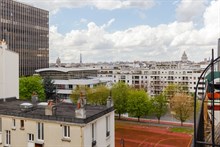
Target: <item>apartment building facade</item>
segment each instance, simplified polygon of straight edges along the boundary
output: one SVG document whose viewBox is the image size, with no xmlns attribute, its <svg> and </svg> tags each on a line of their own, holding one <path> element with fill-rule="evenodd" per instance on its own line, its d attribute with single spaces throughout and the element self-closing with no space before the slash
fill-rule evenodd
<svg viewBox="0 0 220 147">
<path fill-rule="evenodd" d="M 38 8 L 25 4 L 12 0 L 0 0 L 0 39 L 4 39 L 7 42 L 9 50 L 19 53 L 19 76 L 25 76 L 32 75 L 36 69 L 49 67 L 49 12 L 45 10 Z"/>
<path fill-rule="evenodd" d="M 72 104 L 64 103 L 60 103 L 52 108 L 50 104 L 38 103 L 37 105 L 33 105 L 29 102 L 25 102 L 17 100 L 10 100 L 8 98 L 6 102 L 0 102 L 0 147 L 10 146 L 45 147 L 74 147 L 72 146 L 83 147 L 90 146 L 94 147 L 103 146 L 110 147 L 114 147 L 114 109 L 112 106 L 108 107 L 104 106 L 92 106 L 90 105 L 86 106 L 84 112 L 85 112 L 84 116 L 79 116 L 76 112 L 77 107 Z M 25 106 L 27 107 L 21 107 L 21 105 Z"/>
<path fill-rule="evenodd" d="M 179 68 L 173 69 L 148 69 L 144 68 L 136 69 L 135 70 L 131 68 L 129 69 L 123 69 L 119 70 L 111 69 L 103 69 L 99 71 L 98 76 L 99 77 L 108 77 L 114 83 L 121 82 L 119 81 L 124 82 L 131 86 L 135 87 L 136 88 L 141 88 L 145 89 L 148 93 L 148 94 L 152 96 L 160 94 L 168 84 L 181 84 L 186 86 L 189 90 L 189 92 L 193 93 L 199 77 L 202 71 L 202 69 L 177 69 Z M 198 91 L 199 94 L 203 94 L 203 89 L 204 85 L 200 85 L 200 87 Z"/>
</svg>

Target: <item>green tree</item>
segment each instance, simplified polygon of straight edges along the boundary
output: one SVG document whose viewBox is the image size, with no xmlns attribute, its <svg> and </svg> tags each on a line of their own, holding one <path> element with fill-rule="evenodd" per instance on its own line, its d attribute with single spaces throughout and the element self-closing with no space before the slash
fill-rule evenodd
<svg viewBox="0 0 220 147">
<path fill-rule="evenodd" d="M 80 86 L 73 90 L 71 96 L 70 96 L 73 102 L 76 103 L 76 102 L 80 96 L 81 92 L 86 98 L 88 103 L 90 104 L 101 105 L 105 105 L 107 101 L 107 99 L 109 95 L 109 90 L 106 86 L 102 85 L 99 85 L 93 88 L 91 88 L 84 86 Z"/>
<path fill-rule="evenodd" d="M 160 122 L 160 118 L 167 113 L 168 109 L 167 101 L 165 96 L 162 94 L 155 96 L 152 100 L 152 110 L 153 114 L 157 117 L 158 121 L 159 124 Z"/>
<path fill-rule="evenodd" d="M 19 95 L 20 99 L 27 100 L 31 100 L 31 99 L 33 92 L 37 93 L 38 97 L 38 100 L 42 101 L 45 100 L 45 96 L 44 89 L 42 81 L 42 78 L 39 76 L 30 76 L 28 77 L 21 77 L 19 80 Z"/>
<path fill-rule="evenodd" d="M 170 101 L 171 111 L 175 112 L 174 113 L 174 117 L 179 120 L 181 121 L 181 126 L 183 125 L 183 121 L 184 122 L 192 116 L 194 111 L 194 101 L 193 97 L 185 93 L 176 93 L 172 99 Z"/>
<path fill-rule="evenodd" d="M 120 82 L 115 84 L 114 84 L 112 88 L 112 96 L 114 103 L 114 108 L 116 109 L 116 113 L 119 114 L 119 120 L 121 116 L 121 114 L 122 114 L 127 112 L 127 108 L 128 94 L 130 87 L 126 84 L 122 82 Z"/>
<path fill-rule="evenodd" d="M 88 97 L 88 101 L 90 104 L 101 105 L 106 105 L 107 99 L 109 95 L 110 91 L 106 86 L 102 85 L 99 85 L 94 88 L 89 89 Z"/>
<path fill-rule="evenodd" d="M 56 92 L 56 86 L 54 85 L 54 81 L 51 81 L 53 80 L 49 77 L 45 77 L 43 81 L 44 89 L 46 95 L 46 99 L 52 99 Z"/>
<path fill-rule="evenodd" d="M 128 105 L 128 110 L 129 114 L 130 114 L 138 118 L 138 122 L 140 121 L 140 117 L 145 115 L 147 115 L 145 114 L 149 112 L 150 105 L 149 107 L 149 99 L 145 91 L 143 90 L 141 90 L 133 89 L 129 91 L 128 102 L 127 107 Z"/>
</svg>

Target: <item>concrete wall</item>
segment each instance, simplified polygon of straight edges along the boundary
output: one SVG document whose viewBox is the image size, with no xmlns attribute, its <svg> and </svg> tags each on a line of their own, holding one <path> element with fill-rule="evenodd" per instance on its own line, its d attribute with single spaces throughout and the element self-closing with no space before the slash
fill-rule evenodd
<svg viewBox="0 0 220 147">
<path fill-rule="evenodd" d="M 19 98 L 19 56 L 17 53 L 7 50 L 5 50 L 6 46 L 0 45 L 3 48 L 0 48 L 0 99 L 4 98 L 13 97 Z"/>
</svg>

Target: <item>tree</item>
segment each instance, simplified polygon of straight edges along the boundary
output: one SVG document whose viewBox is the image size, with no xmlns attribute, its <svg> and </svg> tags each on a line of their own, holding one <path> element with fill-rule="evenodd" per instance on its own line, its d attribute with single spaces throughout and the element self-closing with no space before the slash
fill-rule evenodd
<svg viewBox="0 0 220 147">
<path fill-rule="evenodd" d="M 128 95 L 129 89 L 130 89 L 128 85 L 122 82 L 121 82 L 114 84 L 112 88 L 112 95 L 114 103 L 114 108 L 116 109 L 116 113 L 119 114 L 119 120 L 121 116 L 121 114 L 128 112 L 127 111 L 127 105 Z"/>
<path fill-rule="evenodd" d="M 91 88 L 89 91 L 88 96 L 87 94 L 88 98 L 88 102 L 91 104 L 100 105 L 106 105 L 107 99 L 109 95 L 110 91 L 106 86 L 102 85 L 99 85 L 94 88 Z"/>
<path fill-rule="evenodd" d="M 107 101 L 107 99 L 109 95 L 109 89 L 103 85 L 99 85 L 93 88 L 91 88 L 84 86 L 80 86 L 73 90 L 71 96 L 70 96 L 73 101 L 73 102 L 77 103 L 76 102 L 80 96 L 80 95 L 82 92 L 84 96 L 85 95 L 86 98 L 88 103 L 98 105 L 105 105 Z"/>
<path fill-rule="evenodd" d="M 148 112 L 149 112 L 149 99 L 145 91 L 143 90 L 142 90 L 133 89 L 129 91 L 128 102 L 128 112 L 134 116 L 138 118 L 138 122 L 140 121 L 140 117 L 144 115 Z"/>
<path fill-rule="evenodd" d="M 45 96 L 44 89 L 42 81 L 42 78 L 39 76 L 30 76 L 28 77 L 21 77 L 19 80 L 19 95 L 20 99 L 27 100 L 31 100 L 31 98 L 34 91 L 38 96 L 38 99 L 41 101 L 45 100 Z"/>
<path fill-rule="evenodd" d="M 173 111 L 175 115 L 173 116 L 177 119 L 181 121 L 181 126 L 183 125 L 183 121 L 184 122 L 189 118 L 191 117 L 194 111 L 194 101 L 193 97 L 185 93 L 176 93 L 172 99 L 171 99 L 170 103 L 171 109 L 171 111 Z"/>
<path fill-rule="evenodd" d="M 167 101 L 165 96 L 162 94 L 155 96 L 152 100 L 152 107 L 153 105 L 152 110 L 153 114 L 157 117 L 158 121 L 159 124 L 160 122 L 160 120 L 161 116 L 165 115 L 167 113 L 168 109 Z"/>
<path fill-rule="evenodd" d="M 56 86 L 54 85 L 54 81 L 51 81 L 53 80 L 49 77 L 45 77 L 43 81 L 44 89 L 46 95 L 46 99 L 51 99 L 54 95 L 56 92 Z"/>
<path fill-rule="evenodd" d="M 169 100 L 177 93 L 189 93 L 188 87 L 184 84 L 170 84 L 167 86 L 166 87 L 163 91 L 164 95 L 167 99 L 168 100 Z"/>
</svg>

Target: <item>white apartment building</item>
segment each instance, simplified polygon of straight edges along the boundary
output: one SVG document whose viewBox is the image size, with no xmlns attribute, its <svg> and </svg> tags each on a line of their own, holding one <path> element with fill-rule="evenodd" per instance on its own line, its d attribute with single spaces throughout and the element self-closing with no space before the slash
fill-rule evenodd
<svg viewBox="0 0 220 147">
<path fill-rule="evenodd" d="M 115 137 L 114 130 L 114 109 L 112 105 L 104 106 L 98 106 L 86 105 L 79 107 L 70 103 L 60 103 L 54 104 L 50 102 L 48 103 L 32 103 L 14 99 L 7 99 L 5 102 L 1 101 L 0 104 L 0 147 L 104 147 L 114 147 L 114 141 Z"/>
<path fill-rule="evenodd" d="M 133 71 L 127 72 L 127 73 L 123 71 L 121 72 L 113 70 L 107 70 L 108 72 L 107 74 L 102 73 L 102 70 L 98 75 L 98 76 L 103 77 L 112 77 L 112 83 L 116 83 L 120 81 L 124 82 L 131 86 L 133 86 L 136 88 L 143 88 L 152 96 L 161 93 L 165 87 L 169 84 L 182 84 L 186 85 L 189 89 L 190 92 L 194 92 L 195 87 L 202 70 L 195 70 L 175 69 L 166 69 L 168 70 L 160 69 L 139 69 L 141 70 L 135 72 Z M 198 92 L 202 94 L 203 87 L 202 89 L 202 86 Z M 109 72 L 112 73 L 113 74 L 109 74 Z"/>
<path fill-rule="evenodd" d="M 149 95 L 153 96 L 161 93 L 165 87 L 169 84 L 183 84 L 188 87 L 189 91 L 189 92 L 193 93 L 199 78 L 203 70 L 203 65 L 201 66 L 198 64 L 193 63 L 189 61 L 188 60 L 185 52 L 184 51 L 181 61 L 171 62 L 161 62 L 155 63 L 151 62 L 144 68 L 130 67 L 117 69 L 111 68 L 100 69 L 98 73 L 98 77 L 105 77 L 111 79 L 113 83 L 116 83 L 120 81 L 127 83 L 127 84 L 136 88 L 144 88 L 147 92 L 148 90 Z M 206 86 L 202 83 L 201 83 L 198 90 L 198 94 L 203 94 L 204 92 L 204 88 L 202 87 Z M 208 64 L 207 60 L 206 62 L 202 64 Z"/>
<path fill-rule="evenodd" d="M 9 50 L 7 50 L 7 46 L 6 42 L 2 41 L 0 41 L 0 99 L 6 99 L 4 98 L 14 97 L 19 98 L 19 90 L 18 92 L 19 86 L 19 55 L 16 53 Z"/>
</svg>

